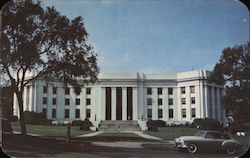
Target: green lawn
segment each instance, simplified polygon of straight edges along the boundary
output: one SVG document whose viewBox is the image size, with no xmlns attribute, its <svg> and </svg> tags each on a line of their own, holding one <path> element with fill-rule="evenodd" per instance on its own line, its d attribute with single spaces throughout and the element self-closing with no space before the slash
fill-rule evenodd
<svg viewBox="0 0 250 158">
<path fill-rule="evenodd" d="M 35 134 L 47 137 L 66 137 L 67 131 L 67 126 L 63 126 L 49 125 L 34 125 L 28 124 L 26 125 L 27 129 L 27 132 L 33 134 Z M 80 130 L 80 127 L 71 126 L 71 137 L 72 137 L 89 133 L 93 132 L 91 131 L 84 131 Z M 12 123 L 12 127 L 14 131 L 20 132 L 20 125 L 16 123 Z"/>
<path fill-rule="evenodd" d="M 158 127 L 158 132 L 143 132 L 146 134 L 162 138 L 165 140 L 173 140 L 178 137 L 183 136 L 188 136 L 192 135 L 191 136 L 195 134 L 198 130 L 198 129 L 193 128 L 181 127 L 160 127 L 159 129 Z"/>
</svg>

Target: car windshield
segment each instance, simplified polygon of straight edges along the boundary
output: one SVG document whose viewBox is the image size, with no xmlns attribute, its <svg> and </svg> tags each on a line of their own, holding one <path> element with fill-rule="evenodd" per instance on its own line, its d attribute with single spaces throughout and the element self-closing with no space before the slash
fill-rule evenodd
<svg viewBox="0 0 250 158">
<path fill-rule="evenodd" d="M 203 131 L 199 131 L 194 135 L 200 137 L 204 137 L 205 136 L 205 132 Z"/>
</svg>

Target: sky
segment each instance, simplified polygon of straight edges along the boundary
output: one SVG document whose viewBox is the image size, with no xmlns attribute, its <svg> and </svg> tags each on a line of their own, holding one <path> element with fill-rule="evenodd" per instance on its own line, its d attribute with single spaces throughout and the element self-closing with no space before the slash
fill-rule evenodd
<svg viewBox="0 0 250 158">
<path fill-rule="evenodd" d="M 62 14 L 72 19 L 80 15 L 84 18 L 85 27 L 89 35 L 88 40 L 94 47 L 97 54 L 98 64 L 100 71 L 109 72 L 133 72 L 156 73 L 181 72 L 195 70 L 212 70 L 215 64 L 219 61 L 222 50 L 227 47 L 244 44 L 249 40 L 249 12 L 246 6 L 237 0 L 101 0 L 41 0 L 45 6 L 53 6 Z"/>
</svg>

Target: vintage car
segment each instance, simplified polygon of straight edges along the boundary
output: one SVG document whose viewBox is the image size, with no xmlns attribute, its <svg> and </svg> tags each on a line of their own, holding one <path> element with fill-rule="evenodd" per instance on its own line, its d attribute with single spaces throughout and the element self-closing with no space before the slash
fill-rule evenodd
<svg viewBox="0 0 250 158">
<path fill-rule="evenodd" d="M 211 150 L 224 151 L 231 155 L 235 154 L 237 151 L 241 149 L 242 145 L 242 144 L 235 140 L 230 138 L 229 135 L 223 132 L 218 131 L 206 130 L 201 130 L 196 133 L 195 136 L 182 136 L 178 138 L 175 139 L 175 141 L 176 147 L 180 150 L 178 151 L 182 151 L 186 149 L 190 153 L 195 153 L 199 150 L 206 150 L 213 151 Z"/>
</svg>

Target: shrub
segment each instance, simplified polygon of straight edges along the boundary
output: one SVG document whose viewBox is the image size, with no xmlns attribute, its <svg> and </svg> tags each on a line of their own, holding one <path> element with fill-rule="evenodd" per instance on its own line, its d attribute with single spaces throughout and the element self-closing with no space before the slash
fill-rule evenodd
<svg viewBox="0 0 250 158">
<path fill-rule="evenodd" d="M 9 121 L 11 122 L 15 122 L 18 121 L 18 117 L 16 116 L 11 116 Z"/>
<path fill-rule="evenodd" d="M 52 124 L 52 120 L 47 120 L 46 118 L 46 114 L 42 112 L 43 113 L 29 112 L 31 111 L 26 111 L 24 112 L 25 118 L 25 123 L 32 124 L 37 124 L 46 125 L 50 125 Z"/>
<path fill-rule="evenodd" d="M 196 120 L 195 118 L 191 125 L 193 127 L 198 128 L 204 130 L 223 130 L 223 128 L 218 120 L 213 119 L 209 118 L 201 119 L 203 118 L 197 118 Z"/>
<path fill-rule="evenodd" d="M 80 130 L 90 130 L 90 127 L 93 127 L 93 125 L 88 119 L 84 119 L 86 120 L 82 121 L 82 125 L 80 126 Z"/>
<path fill-rule="evenodd" d="M 147 122 L 148 131 L 158 131 L 158 127 L 166 127 L 166 122 L 161 120 L 153 120 L 149 119 Z"/>
<path fill-rule="evenodd" d="M 74 120 L 73 122 L 72 120 L 71 126 L 80 126 L 84 125 L 84 121 L 80 120 Z"/>
</svg>

